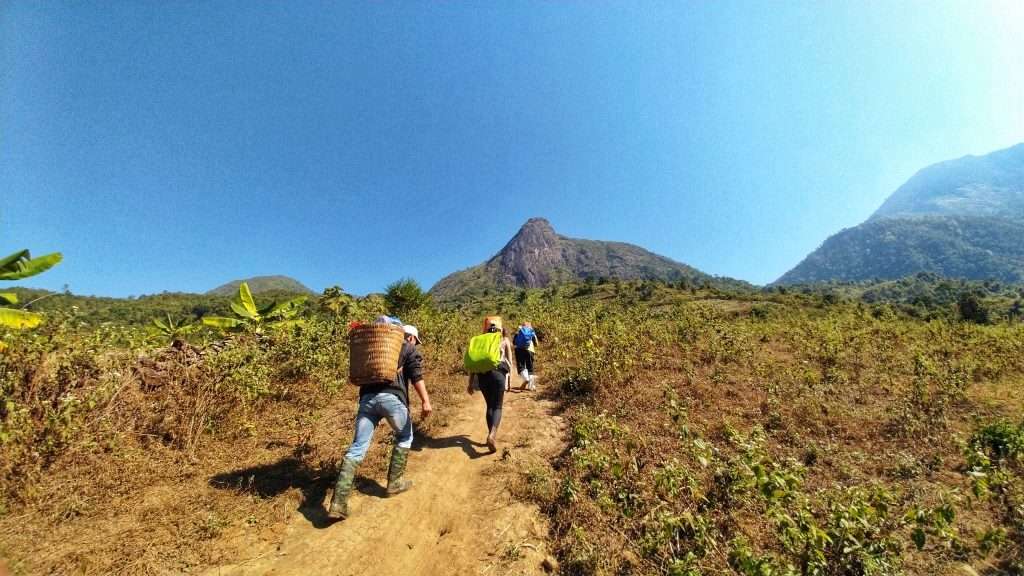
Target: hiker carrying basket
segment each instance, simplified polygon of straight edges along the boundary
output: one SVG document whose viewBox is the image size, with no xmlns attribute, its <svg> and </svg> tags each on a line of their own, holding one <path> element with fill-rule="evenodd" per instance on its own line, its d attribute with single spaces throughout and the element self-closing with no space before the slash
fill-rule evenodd
<svg viewBox="0 0 1024 576">
<path fill-rule="evenodd" d="M 328 511 L 328 517 L 337 520 L 348 516 L 347 500 L 351 490 L 356 469 L 364 458 L 371 442 L 374 432 L 381 419 L 386 419 L 396 435 L 388 472 L 387 495 L 392 496 L 408 490 L 412 485 L 411 481 L 403 478 L 413 438 L 413 428 L 409 406 L 409 384 L 411 383 L 421 401 L 421 417 L 426 418 L 433 412 L 423 376 L 423 360 L 417 347 L 420 343 L 418 330 L 412 325 L 402 325 L 397 320 L 384 316 L 371 325 L 354 325 L 350 332 L 350 382 L 360 387 L 359 403 L 356 417 L 354 438 L 342 462 Z"/>
</svg>

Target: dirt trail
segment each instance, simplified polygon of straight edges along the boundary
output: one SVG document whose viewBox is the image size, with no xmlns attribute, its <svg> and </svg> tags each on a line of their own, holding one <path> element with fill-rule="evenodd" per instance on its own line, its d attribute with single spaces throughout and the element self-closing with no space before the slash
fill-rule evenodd
<svg viewBox="0 0 1024 576">
<path fill-rule="evenodd" d="M 536 507 L 516 501 L 508 490 L 513 471 L 533 459 L 548 458 L 560 449 L 565 425 L 549 402 L 538 400 L 533 393 L 506 393 L 498 454 L 490 454 L 482 443 L 485 433 L 483 397 L 478 393 L 466 401 L 456 415 L 430 437 L 418 432 L 407 474 L 415 483 L 413 490 L 392 498 L 384 498 L 383 478 L 365 478 L 360 470 L 350 505 L 350 518 L 337 524 L 327 524 L 323 509 L 299 509 L 288 521 L 279 545 L 254 542 L 237 543 L 251 555 L 248 560 L 207 570 L 207 576 L 237 576 L 263 574 L 294 575 L 457 575 L 544 574 L 543 559 L 548 555 L 546 522 Z M 385 423 L 381 425 L 377 435 L 390 433 Z"/>
</svg>

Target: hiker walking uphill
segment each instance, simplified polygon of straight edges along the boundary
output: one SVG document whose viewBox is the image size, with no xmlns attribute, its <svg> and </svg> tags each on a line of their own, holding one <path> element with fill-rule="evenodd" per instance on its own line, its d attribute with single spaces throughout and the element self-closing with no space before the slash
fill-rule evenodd
<svg viewBox="0 0 1024 576">
<path fill-rule="evenodd" d="M 534 371 L 534 357 L 538 340 L 535 332 L 530 322 L 526 321 L 520 325 L 514 337 L 513 342 L 515 349 L 515 356 L 516 364 L 523 382 L 520 390 L 536 390 L 535 376 Z"/>
<path fill-rule="evenodd" d="M 411 481 L 403 478 L 408 456 L 413 440 L 413 427 L 409 407 L 409 385 L 410 381 L 421 401 L 422 417 L 427 418 L 432 411 L 429 395 L 424 381 L 422 356 L 416 347 L 420 342 L 417 328 L 408 324 L 400 328 L 388 325 L 389 318 L 385 317 L 363 332 L 373 329 L 386 335 L 372 343 L 370 354 L 377 353 L 386 359 L 383 371 L 367 376 L 365 384 L 362 374 L 349 374 L 353 383 L 360 384 L 360 396 L 356 418 L 354 438 L 343 460 L 328 511 L 328 518 L 342 519 L 348 516 L 348 499 L 357 467 L 365 457 L 375 430 L 381 419 L 386 419 L 395 433 L 395 444 L 392 451 L 388 473 L 387 494 L 392 496 L 408 490 L 412 485 Z M 397 363 L 388 354 L 399 350 L 394 338 L 397 333 L 400 344 Z M 379 374 L 387 375 L 388 379 L 380 379 Z M 357 369 L 353 360 L 353 372 Z"/>
<path fill-rule="evenodd" d="M 464 364 L 469 376 L 467 392 L 472 395 L 477 388 L 483 394 L 486 404 L 486 420 L 488 431 L 486 442 L 492 453 L 497 451 L 497 435 L 501 420 L 506 381 L 511 369 L 511 363 L 514 353 L 510 342 L 502 333 L 501 318 L 492 316 L 484 320 L 484 333 L 474 337 L 470 341 L 464 360 Z"/>
</svg>

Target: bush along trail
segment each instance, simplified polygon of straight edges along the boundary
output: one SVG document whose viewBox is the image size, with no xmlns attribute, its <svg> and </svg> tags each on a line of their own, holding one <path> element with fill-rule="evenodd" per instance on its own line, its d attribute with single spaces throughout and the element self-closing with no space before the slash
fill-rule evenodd
<svg viewBox="0 0 1024 576">
<path fill-rule="evenodd" d="M 925 315 L 883 300 L 869 303 L 834 292 L 727 291 L 651 282 L 593 283 L 488 295 L 441 310 L 418 298 L 352 298 L 339 290 L 279 308 L 288 321 L 255 321 L 219 300 L 204 309 L 219 316 L 236 312 L 246 320 L 218 332 L 162 301 L 88 302 L 88 318 L 139 318 L 139 306 L 154 306 L 166 330 L 154 331 L 133 320 L 91 323 L 72 310 L 49 309 L 39 328 L 4 334 L 8 348 L 0 358 L 0 556 L 12 574 L 265 574 L 498 574 L 787 575 L 1022 574 L 1024 565 L 1024 326 L 984 295 L 971 301 L 991 313 L 975 314 L 955 299 Z M 348 384 L 348 323 L 390 312 L 419 327 L 434 415 L 417 423 L 407 474 L 413 489 L 385 499 L 390 434 L 382 427 L 358 473 L 347 520 L 328 524 L 324 505 L 351 437 L 357 390 Z M 537 336 L 538 391 L 507 394 L 498 452 L 487 454 L 482 396 L 467 396 L 462 357 L 468 341 L 490 314 L 533 323 Z M 277 304 L 252 301 L 261 317 Z"/>
</svg>

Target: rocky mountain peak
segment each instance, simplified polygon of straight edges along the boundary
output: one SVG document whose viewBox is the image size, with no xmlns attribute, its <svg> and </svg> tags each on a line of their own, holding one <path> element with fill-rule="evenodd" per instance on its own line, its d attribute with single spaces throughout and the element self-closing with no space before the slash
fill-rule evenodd
<svg viewBox="0 0 1024 576">
<path fill-rule="evenodd" d="M 558 243 L 558 236 L 551 224 L 545 218 L 530 218 L 520 229 L 517 233 L 508 243 L 502 251 L 511 250 L 520 250 L 524 249 L 539 250 L 549 249 Z"/>
<path fill-rule="evenodd" d="M 528 287 L 546 286 L 549 276 L 546 272 L 562 264 L 561 240 L 549 222 L 543 218 L 530 218 L 518 232 L 492 260 L 496 263 L 503 280 L 513 285 Z"/>
<path fill-rule="evenodd" d="M 627 243 L 570 238 L 558 234 L 545 218 L 530 218 L 499 252 L 483 263 L 447 276 L 432 287 L 431 294 L 439 301 L 454 301 L 470 295 L 519 288 L 537 288 L 592 279 L 655 279 L 667 281 L 689 280 L 694 283 L 710 282 L 733 286 L 743 284 L 730 279 L 714 278 L 694 268 Z"/>
</svg>

